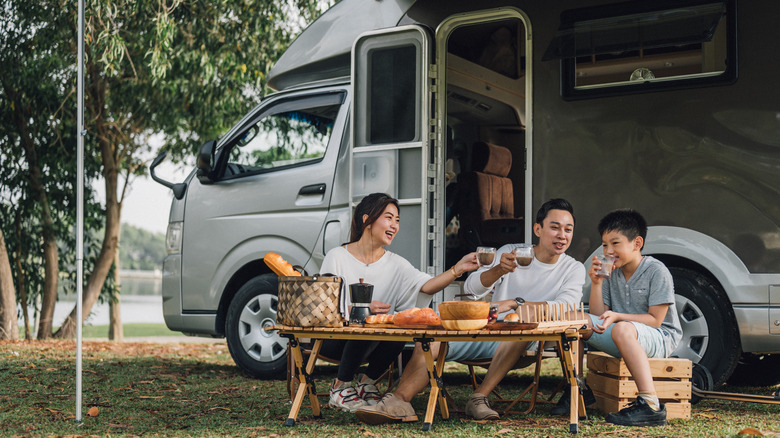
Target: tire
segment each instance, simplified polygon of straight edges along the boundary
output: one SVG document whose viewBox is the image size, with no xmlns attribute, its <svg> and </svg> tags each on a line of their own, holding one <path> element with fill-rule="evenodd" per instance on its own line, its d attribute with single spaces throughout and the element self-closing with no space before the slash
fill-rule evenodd
<svg viewBox="0 0 780 438">
<path fill-rule="evenodd" d="M 712 376 L 708 370 L 700 364 L 696 363 L 693 364 L 691 382 L 693 388 L 702 391 L 708 392 L 714 390 L 714 384 Z M 703 399 L 694 392 L 691 393 L 691 404 L 696 404 Z"/>
<path fill-rule="evenodd" d="M 225 330 L 228 348 L 235 363 L 247 376 L 260 379 L 280 379 L 286 376 L 288 339 L 280 337 L 277 332 L 267 332 L 263 329 L 276 324 L 278 277 L 274 274 L 265 274 L 253 278 L 240 288 L 229 305 L 226 317 Z"/>
<path fill-rule="evenodd" d="M 746 353 L 740 359 L 734 372 L 728 380 L 729 384 L 737 386 L 763 387 L 770 386 L 774 386 L 780 383 L 780 354 L 764 355 L 758 355 Z"/>
<path fill-rule="evenodd" d="M 674 281 L 676 306 L 683 331 L 683 337 L 672 356 L 686 358 L 707 368 L 711 373 L 715 388 L 727 381 L 734 370 L 741 354 L 741 345 L 735 317 L 729 299 L 718 283 L 709 277 L 688 269 L 673 267 L 669 269 Z"/>
</svg>

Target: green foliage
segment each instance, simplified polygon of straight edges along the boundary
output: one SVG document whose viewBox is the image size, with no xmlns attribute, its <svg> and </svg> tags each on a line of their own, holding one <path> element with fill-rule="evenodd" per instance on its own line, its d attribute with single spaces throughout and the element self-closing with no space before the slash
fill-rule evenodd
<svg viewBox="0 0 780 438">
<path fill-rule="evenodd" d="M 127 270 L 149 270 L 162 269 L 162 262 L 165 256 L 165 235 L 162 233 L 153 233 L 144 229 L 132 226 L 127 224 L 122 224 L 119 253 L 120 263 L 120 269 Z"/>
</svg>

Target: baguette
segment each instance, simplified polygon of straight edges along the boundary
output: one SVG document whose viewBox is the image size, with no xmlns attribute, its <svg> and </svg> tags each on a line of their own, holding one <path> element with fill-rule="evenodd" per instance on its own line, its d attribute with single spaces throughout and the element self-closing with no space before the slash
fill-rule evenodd
<svg viewBox="0 0 780 438">
<path fill-rule="evenodd" d="M 367 317 L 365 322 L 369 324 L 377 324 L 384 323 L 389 324 L 393 323 L 395 315 L 385 314 L 372 314 Z"/>
<path fill-rule="evenodd" d="M 399 312 L 395 317 L 393 322 L 397 325 L 431 325 L 433 326 L 441 324 L 441 320 L 438 314 L 430 308 L 412 308 Z"/>
<path fill-rule="evenodd" d="M 275 273 L 280 276 L 299 276 L 302 274 L 295 270 L 290 263 L 285 260 L 278 254 L 273 252 L 269 252 L 264 256 L 264 261 L 269 268 Z"/>
</svg>

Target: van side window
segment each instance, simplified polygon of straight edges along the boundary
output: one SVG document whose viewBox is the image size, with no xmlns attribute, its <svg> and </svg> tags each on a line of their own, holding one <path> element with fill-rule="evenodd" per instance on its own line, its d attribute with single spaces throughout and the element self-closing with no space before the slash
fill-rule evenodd
<svg viewBox="0 0 780 438">
<path fill-rule="evenodd" d="M 562 14 L 560 29 L 542 58 L 543 60 L 561 58 L 562 97 L 571 99 L 731 83 L 737 78 L 734 1 L 703 1 L 697 0 L 669 3 L 635 2 L 566 11 Z"/>
<path fill-rule="evenodd" d="M 328 105 L 302 109 L 298 109 L 269 114 L 252 124 L 231 143 L 227 164 L 224 176 L 228 178 L 240 174 L 255 173 L 304 164 L 321 160 L 324 155 L 331 136 L 340 105 Z"/>
</svg>

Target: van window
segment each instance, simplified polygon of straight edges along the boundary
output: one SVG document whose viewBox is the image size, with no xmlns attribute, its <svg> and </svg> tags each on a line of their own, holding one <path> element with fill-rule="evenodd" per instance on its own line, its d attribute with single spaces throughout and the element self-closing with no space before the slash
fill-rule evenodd
<svg viewBox="0 0 780 438">
<path fill-rule="evenodd" d="M 416 65 L 417 51 L 413 45 L 371 50 L 369 57 L 370 73 L 369 75 L 371 100 L 369 102 L 370 112 L 369 137 L 372 144 L 411 141 L 415 139 L 416 117 L 417 113 L 415 109 L 416 77 L 416 70 L 408 67 Z"/>
<path fill-rule="evenodd" d="M 665 89 L 732 83 L 736 78 L 736 51 L 732 1 L 690 1 L 667 3 L 665 8 L 654 2 L 637 2 L 567 11 L 562 14 L 560 30 L 542 59 L 562 58 L 562 93 L 565 98 L 590 97 Z"/>
<path fill-rule="evenodd" d="M 228 178 L 241 174 L 254 173 L 293 166 L 321 160 L 324 155 L 331 136 L 340 105 L 326 105 L 303 109 L 285 110 L 267 115 L 258 121 L 250 124 L 230 145 L 228 160 L 224 176 Z"/>
</svg>

